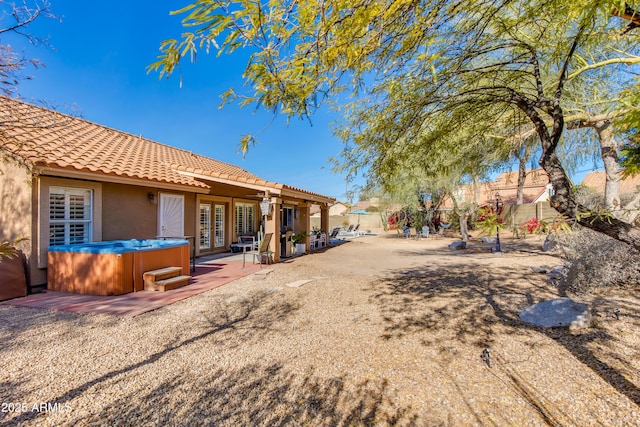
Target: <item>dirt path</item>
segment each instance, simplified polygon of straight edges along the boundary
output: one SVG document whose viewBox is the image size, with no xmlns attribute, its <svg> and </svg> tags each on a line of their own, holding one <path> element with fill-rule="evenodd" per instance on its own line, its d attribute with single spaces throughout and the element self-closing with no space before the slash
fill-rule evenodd
<svg viewBox="0 0 640 427">
<path fill-rule="evenodd" d="M 506 253 L 495 255 L 478 242 L 465 251 L 449 251 L 449 239 L 410 241 L 390 236 L 362 237 L 328 250 L 275 265 L 267 276 L 254 275 L 131 320 L 0 306 L 0 401 L 24 404 L 25 412 L 0 412 L 0 425 L 395 425 L 625 425 L 640 425 L 640 297 L 613 292 L 580 300 L 595 308 L 594 326 L 573 335 L 563 329 L 546 330 L 526 325 L 517 316 L 526 305 L 559 296 L 543 275 L 534 274 L 530 266 L 555 265 L 560 261 L 540 251 L 541 241 L 505 242 Z M 485 347 L 491 353 L 491 368 L 480 357 Z M 51 404 L 51 411 L 33 410 L 33 404 Z M 287 286 L 302 279 L 311 281 L 296 287 Z M 620 321 L 609 314 L 619 307 Z"/>
</svg>

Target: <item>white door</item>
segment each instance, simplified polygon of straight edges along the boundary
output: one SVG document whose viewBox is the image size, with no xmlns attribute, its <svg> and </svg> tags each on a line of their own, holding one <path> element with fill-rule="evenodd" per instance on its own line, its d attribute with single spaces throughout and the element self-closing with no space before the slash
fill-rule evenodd
<svg viewBox="0 0 640 427">
<path fill-rule="evenodd" d="M 184 236 L 184 196 L 182 195 L 168 194 L 160 193 L 158 231 L 158 236 L 169 237 L 180 237 Z"/>
</svg>

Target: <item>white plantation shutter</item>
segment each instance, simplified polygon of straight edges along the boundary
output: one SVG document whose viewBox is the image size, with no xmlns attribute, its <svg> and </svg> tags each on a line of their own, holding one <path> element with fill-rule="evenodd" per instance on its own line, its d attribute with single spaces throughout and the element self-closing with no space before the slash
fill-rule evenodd
<svg viewBox="0 0 640 427">
<path fill-rule="evenodd" d="M 244 205 L 240 204 L 236 204 L 235 209 L 235 231 L 236 235 L 239 235 L 244 233 Z"/>
<path fill-rule="evenodd" d="M 91 241 L 91 229 L 92 207 L 91 191 L 86 189 L 55 187 L 50 187 L 49 194 L 49 246 L 69 244 L 87 243 Z"/>
<path fill-rule="evenodd" d="M 255 234 L 255 219 L 256 205 L 252 204 L 237 203 L 235 206 L 235 223 L 234 227 L 236 235 L 249 234 Z"/>
<path fill-rule="evenodd" d="M 246 212 L 245 219 L 246 217 L 245 228 L 245 233 L 249 234 L 253 234 L 255 230 L 254 229 L 255 207 L 255 205 L 246 205 L 245 208 Z"/>
</svg>

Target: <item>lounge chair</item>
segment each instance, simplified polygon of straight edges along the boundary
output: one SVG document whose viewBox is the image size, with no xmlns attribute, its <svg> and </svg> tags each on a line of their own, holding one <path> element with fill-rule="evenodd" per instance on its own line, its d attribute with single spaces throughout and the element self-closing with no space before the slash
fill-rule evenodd
<svg viewBox="0 0 640 427">
<path fill-rule="evenodd" d="M 265 256 L 267 265 L 272 261 L 272 257 L 273 253 L 269 247 L 270 243 L 273 233 L 266 233 L 258 249 L 254 254 L 254 264 L 258 257 L 260 261 L 260 266 L 262 266 L 262 260 Z"/>
<path fill-rule="evenodd" d="M 337 238 L 342 229 L 338 226 L 337 226 L 332 229 L 328 238 L 327 244 L 330 245 L 332 241 L 336 241 Z"/>
<path fill-rule="evenodd" d="M 346 229 L 344 229 L 344 228 L 339 231 L 339 235 L 346 235 L 352 232 L 355 226 L 352 224 Z"/>
<path fill-rule="evenodd" d="M 418 234 L 418 238 L 420 239 L 424 238 L 428 238 L 430 230 L 431 229 L 427 226 L 423 226 L 421 231 Z"/>
</svg>

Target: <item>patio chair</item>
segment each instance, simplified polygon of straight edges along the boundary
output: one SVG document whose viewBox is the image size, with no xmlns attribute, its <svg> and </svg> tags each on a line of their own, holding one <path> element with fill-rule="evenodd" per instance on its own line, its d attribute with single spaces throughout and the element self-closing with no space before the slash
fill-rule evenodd
<svg viewBox="0 0 640 427">
<path fill-rule="evenodd" d="M 255 236 L 244 235 L 242 236 L 238 236 L 238 243 L 243 244 L 251 244 L 251 250 L 255 250 L 258 249 L 258 241 L 256 241 Z"/>
<path fill-rule="evenodd" d="M 424 238 L 428 238 L 430 230 L 431 229 L 427 226 L 423 226 L 421 231 L 419 232 L 418 237 L 420 239 Z"/>
<path fill-rule="evenodd" d="M 254 252 L 254 264 L 257 257 L 259 257 L 260 261 L 260 266 L 262 266 L 262 261 L 263 257 L 266 257 L 267 262 L 265 263 L 269 264 L 272 260 L 273 251 L 271 251 L 269 247 L 270 243 L 273 233 L 266 233 L 263 239 L 257 252 Z"/>
</svg>

